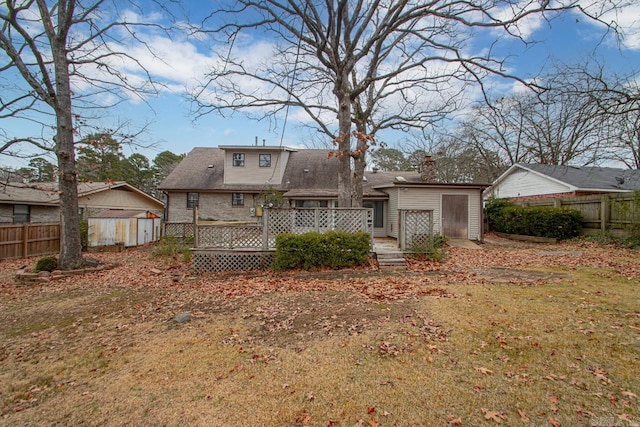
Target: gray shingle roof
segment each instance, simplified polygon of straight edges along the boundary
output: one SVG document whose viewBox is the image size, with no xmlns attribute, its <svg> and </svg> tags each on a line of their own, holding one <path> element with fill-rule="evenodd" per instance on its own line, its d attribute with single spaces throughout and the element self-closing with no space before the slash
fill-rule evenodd
<svg viewBox="0 0 640 427">
<path fill-rule="evenodd" d="M 279 190 L 285 192 L 287 197 L 320 197 L 333 198 L 337 197 L 338 179 L 338 169 L 339 165 L 337 159 L 329 156 L 329 150 L 321 149 L 302 149 L 291 152 L 281 183 L 273 186 Z M 223 168 L 224 164 L 224 150 L 217 147 L 197 147 L 192 150 L 164 181 L 160 185 L 158 189 L 172 191 L 232 191 L 259 192 L 265 190 L 264 185 L 250 185 L 224 184 Z M 397 176 L 402 176 L 409 182 L 420 182 L 420 175 L 416 172 L 378 172 L 366 171 L 365 175 L 366 179 L 363 186 L 364 195 L 368 197 L 386 197 L 386 193 L 377 190 L 373 187 L 393 184 Z"/>
<path fill-rule="evenodd" d="M 532 164 L 523 164 L 518 166 L 537 173 L 542 174 L 577 188 L 579 190 L 633 191 L 640 190 L 640 171 L 636 170 L 601 167 L 580 167 L 556 165 Z"/>
<path fill-rule="evenodd" d="M 0 203 L 12 203 L 38 205 L 46 205 L 57 206 L 60 202 L 58 191 L 58 186 L 57 182 L 18 183 L 0 184 Z M 78 196 L 83 197 L 110 189 L 119 188 L 125 188 L 140 195 L 156 202 L 161 207 L 162 202 L 123 181 L 116 182 L 84 182 L 78 183 Z"/>
</svg>

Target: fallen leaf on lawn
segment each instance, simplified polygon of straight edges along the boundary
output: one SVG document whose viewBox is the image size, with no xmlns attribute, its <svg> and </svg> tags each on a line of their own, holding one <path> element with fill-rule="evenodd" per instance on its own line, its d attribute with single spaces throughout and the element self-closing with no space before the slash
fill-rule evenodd
<svg viewBox="0 0 640 427">
<path fill-rule="evenodd" d="M 560 423 L 552 417 L 549 417 L 548 422 L 554 427 L 561 427 Z"/>
<path fill-rule="evenodd" d="M 368 414 L 372 414 L 375 413 L 375 407 L 368 407 L 367 412 Z"/>
<path fill-rule="evenodd" d="M 528 423 L 530 422 L 530 418 L 528 417 L 524 411 L 520 410 L 517 411 L 520 417 L 522 422 L 524 423 Z"/>
<path fill-rule="evenodd" d="M 618 417 L 620 420 L 627 421 L 632 421 L 634 420 L 634 416 L 630 414 L 624 413 L 623 414 L 619 414 Z"/>
<path fill-rule="evenodd" d="M 483 412 L 485 419 L 490 420 L 492 420 L 499 424 L 504 420 L 507 419 L 505 415 L 497 411 L 487 410 L 489 409 L 483 408 L 480 410 Z"/>
<path fill-rule="evenodd" d="M 492 373 L 494 372 L 484 367 L 476 367 L 475 369 L 483 374 L 487 375 Z"/>
<path fill-rule="evenodd" d="M 638 398 L 637 394 L 634 393 L 629 391 L 623 391 L 621 394 L 626 397 L 636 399 Z"/>
<path fill-rule="evenodd" d="M 372 419 L 371 420 L 370 418 L 369 423 L 371 426 L 372 427 L 378 427 L 378 424 L 376 420 Z"/>
<path fill-rule="evenodd" d="M 313 392 L 309 392 L 308 394 L 307 392 L 306 399 L 310 401 L 315 399 L 315 397 Z"/>
<path fill-rule="evenodd" d="M 448 415 L 449 420 L 448 425 L 450 427 L 457 427 L 462 426 L 462 421 L 460 417 L 455 417 L 452 415 Z"/>
</svg>

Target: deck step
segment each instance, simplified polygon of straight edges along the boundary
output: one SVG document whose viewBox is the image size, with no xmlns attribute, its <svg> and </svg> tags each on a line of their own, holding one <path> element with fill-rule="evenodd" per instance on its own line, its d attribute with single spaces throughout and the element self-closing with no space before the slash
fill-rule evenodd
<svg viewBox="0 0 640 427">
<path fill-rule="evenodd" d="M 406 268 L 406 260 L 404 254 L 401 252 L 381 252 L 376 254 L 377 259 L 379 268 L 390 269 L 402 269 Z"/>
</svg>

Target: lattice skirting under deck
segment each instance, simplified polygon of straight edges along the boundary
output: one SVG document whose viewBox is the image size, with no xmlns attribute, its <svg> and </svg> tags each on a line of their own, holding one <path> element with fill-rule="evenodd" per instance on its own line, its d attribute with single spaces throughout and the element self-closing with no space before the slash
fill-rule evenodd
<svg viewBox="0 0 640 427">
<path fill-rule="evenodd" d="M 268 269 L 275 256 L 275 251 L 249 250 L 229 250 L 207 249 L 193 249 L 191 258 L 193 269 L 196 274 L 213 272 L 238 271 L 261 270 Z"/>
</svg>

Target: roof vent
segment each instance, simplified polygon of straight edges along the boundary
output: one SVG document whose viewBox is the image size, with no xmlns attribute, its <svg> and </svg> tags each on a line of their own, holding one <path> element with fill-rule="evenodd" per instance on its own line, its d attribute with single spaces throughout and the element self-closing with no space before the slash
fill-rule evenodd
<svg viewBox="0 0 640 427">
<path fill-rule="evenodd" d="M 394 178 L 396 179 L 396 181 L 402 182 L 406 182 L 407 180 L 402 176 L 398 176 Z"/>
<path fill-rule="evenodd" d="M 306 168 L 302 171 L 306 174 L 310 173 L 309 172 L 309 169 L 306 169 Z"/>
<path fill-rule="evenodd" d="M 210 164 L 207 166 L 209 169 L 214 168 L 214 165 L 212 164 Z"/>
</svg>

